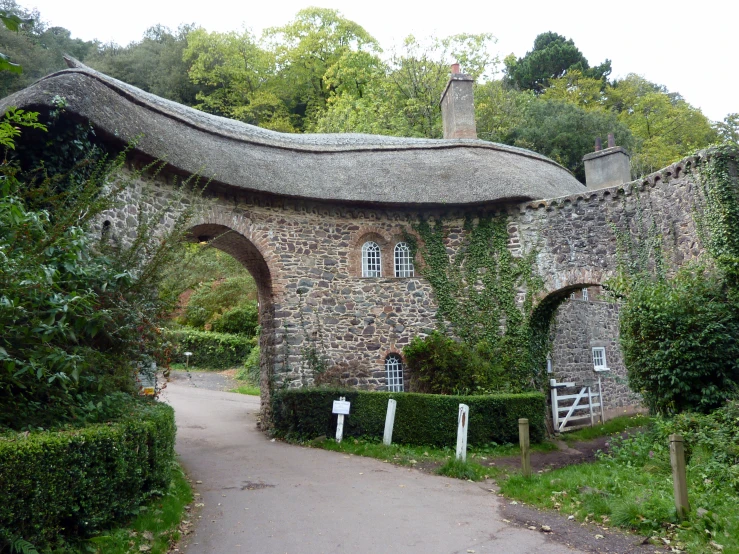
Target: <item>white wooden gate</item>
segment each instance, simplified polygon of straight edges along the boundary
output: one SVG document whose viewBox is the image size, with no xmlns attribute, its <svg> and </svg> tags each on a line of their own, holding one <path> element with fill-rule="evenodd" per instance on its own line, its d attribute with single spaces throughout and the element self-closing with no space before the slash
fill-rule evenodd
<svg viewBox="0 0 739 554">
<path fill-rule="evenodd" d="M 587 424 L 594 425 L 595 417 L 599 416 L 601 423 L 604 422 L 601 383 L 599 377 L 597 384 L 593 382 L 578 384 L 574 382 L 558 382 L 554 379 L 550 379 L 551 400 L 554 429 L 559 432 L 565 431 L 568 424 L 572 427 L 579 427 Z M 594 409 L 599 409 L 600 413 L 596 415 Z M 597 393 L 593 390 L 597 385 Z M 578 391 L 573 394 L 571 391 Z"/>
</svg>

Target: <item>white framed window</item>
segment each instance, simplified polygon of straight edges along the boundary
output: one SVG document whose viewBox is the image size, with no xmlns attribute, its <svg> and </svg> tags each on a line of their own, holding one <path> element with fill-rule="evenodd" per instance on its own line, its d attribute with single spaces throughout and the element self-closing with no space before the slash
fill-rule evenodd
<svg viewBox="0 0 739 554">
<path fill-rule="evenodd" d="M 582 291 L 582 300 L 584 301 L 588 301 L 589 299 L 588 289 L 587 288 L 583 288 Z"/>
<path fill-rule="evenodd" d="M 387 390 L 391 392 L 404 392 L 403 373 L 403 367 L 402 358 L 397 354 L 389 354 L 385 360 L 385 365 L 387 380 Z"/>
<path fill-rule="evenodd" d="M 407 243 L 403 242 L 400 242 L 396 244 L 394 251 L 394 257 L 395 277 L 414 277 L 414 266 L 411 254 L 411 250 Z"/>
<path fill-rule="evenodd" d="M 363 244 L 362 249 L 362 277 L 381 277 L 381 251 L 379 246 L 376 242 L 368 241 Z"/>
<path fill-rule="evenodd" d="M 604 347 L 593 347 L 592 352 L 594 368 L 595 371 L 607 371 L 610 369 L 607 367 L 606 356 L 606 352 Z"/>
<path fill-rule="evenodd" d="M 573 291 L 570 295 L 570 300 L 575 300 L 576 298 L 576 293 Z"/>
</svg>

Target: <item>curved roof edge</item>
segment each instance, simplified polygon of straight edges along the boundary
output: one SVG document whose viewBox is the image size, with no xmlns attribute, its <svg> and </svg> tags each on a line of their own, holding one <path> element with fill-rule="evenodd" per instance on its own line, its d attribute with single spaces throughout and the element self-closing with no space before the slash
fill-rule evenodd
<svg viewBox="0 0 739 554">
<path fill-rule="evenodd" d="M 354 134 L 284 134 L 206 113 L 156 96 L 91 69 L 72 59 L 67 59 L 72 68 L 49 75 L 23 90 L 0 100 L 1 112 L 12 106 L 25 107 L 50 106 L 55 95 L 66 97 L 68 111 L 91 121 L 93 125 L 127 143 L 139 137 L 135 149 L 154 158 L 162 159 L 175 168 L 188 173 L 201 173 L 222 183 L 244 189 L 312 199 L 389 204 L 474 204 L 517 199 L 551 198 L 582 191 L 584 187 L 567 170 L 548 158 L 527 150 L 474 139 L 451 140 L 407 138 Z"/>
</svg>

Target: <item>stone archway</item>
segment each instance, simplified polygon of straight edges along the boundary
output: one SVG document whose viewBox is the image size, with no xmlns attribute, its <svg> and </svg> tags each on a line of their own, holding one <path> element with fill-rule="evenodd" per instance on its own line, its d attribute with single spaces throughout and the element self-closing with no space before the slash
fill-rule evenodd
<svg viewBox="0 0 739 554">
<path fill-rule="evenodd" d="M 275 349 L 274 301 L 272 272 L 262 252 L 249 238 L 235 230 L 224 225 L 211 223 L 203 223 L 191 227 L 188 234 L 191 241 L 208 242 L 214 247 L 230 255 L 244 266 L 252 276 L 256 283 L 259 303 L 259 323 L 261 327 L 261 332 L 259 341 L 260 353 L 260 374 L 261 408 L 263 416 L 268 416 L 270 409 L 270 388 L 272 373 L 274 369 Z"/>
</svg>

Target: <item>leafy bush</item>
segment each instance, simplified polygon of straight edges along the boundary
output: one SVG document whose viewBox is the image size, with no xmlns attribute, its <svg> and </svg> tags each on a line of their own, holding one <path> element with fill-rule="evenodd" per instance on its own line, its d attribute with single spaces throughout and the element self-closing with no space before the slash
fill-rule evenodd
<svg viewBox="0 0 739 554">
<path fill-rule="evenodd" d="M 240 335 L 202 331 L 191 329 L 180 329 L 165 332 L 175 345 L 173 355 L 179 360 L 185 361 L 184 352 L 189 351 L 193 353 L 188 364 L 192 367 L 197 367 L 213 369 L 226 369 L 241 365 L 256 345 L 256 338 Z"/>
<path fill-rule="evenodd" d="M 707 412 L 721 405 L 736 392 L 739 379 L 739 305 L 721 273 L 708 271 L 698 268 L 682 268 L 671 281 L 642 279 L 633 282 L 621 313 L 620 326 L 621 343 L 631 389 L 641 393 L 652 411 L 667 414 L 693 410 Z"/>
<path fill-rule="evenodd" d="M 431 334 L 424 338 L 416 337 L 404 348 L 403 352 L 409 372 L 413 377 L 413 386 L 417 391 L 438 394 L 483 394 L 491 391 L 508 389 L 510 385 L 505 377 L 503 366 L 493 360 L 501 360 L 484 340 L 474 348 L 445 336 L 436 330 Z"/>
<path fill-rule="evenodd" d="M 212 328 L 213 332 L 238 334 L 250 337 L 255 336 L 258 324 L 258 312 L 256 303 L 247 303 L 224 312 L 220 317 L 213 319 L 212 324 Z"/>
<path fill-rule="evenodd" d="M 259 345 L 255 345 L 249 353 L 244 363 L 243 367 L 238 370 L 235 377 L 240 380 L 246 380 L 255 385 L 260 385 L 260 349 Z"/>
<path fill-rule="evenodd" d="M 146 498 L 164 490 L 169 482 L 174 456 L 175 427 L 173 410 L 169 405 L 142 400 L 129 405 L 129 411 L 120 421 L 67 430 L 35 432 L 28 434 L 4 433 L 0 437 L 0 547 L 19 536 L 39 547 L 54 544 L 63 537 L 88 535 L 116 519 L 132 514 Z"/>
<path fill-rule="evenodd" d="M 253 279 L 248 275 L 228 278 L 222 281 L 212 281 L 199 286 L 190 298 L 182 320 L 183 324 L 200 329 L 203 329 L 223 313 L 235 307 L 253 303 L 256 299 L 256 287 Z"/>
<path fill-rule="evenodd" d="M 531 439 L 535 443 L 544 438 L 545 397 L 539 393 L 505 394 L 481 396 L 455 396 L 409 393 L 392 393 L 323 388 L 305 388 L 278 391 L 273 394 L 273 410 L 274 428 L 279 435 L 307 439 L 335 435 L 336 416 L 332 414 L 332 402 L 342 396 L 351 402 L 351 414 L 345 419 L 344 436 L 383 436 L 388 399 L 394 398 L 397 402 L 393 441 L 402 444 L 431 445 L 452 445 L 456 443 L 458 404 L 463 403 L 470 407 L 468 441 L 472 446 L 493 443 L 518 442 L 518 418 L 529 418 Z"/>
</svg>

